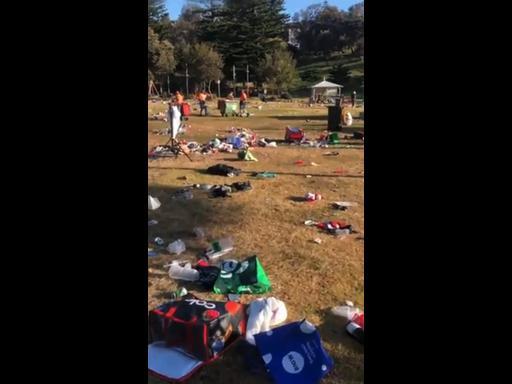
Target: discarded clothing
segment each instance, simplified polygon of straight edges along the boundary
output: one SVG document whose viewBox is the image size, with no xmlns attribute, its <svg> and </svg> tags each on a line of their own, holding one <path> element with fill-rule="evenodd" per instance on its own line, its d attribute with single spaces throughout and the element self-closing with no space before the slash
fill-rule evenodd
<svg viewBox="0 0 512 384">
<path fill-rule="evenodd" d="M 248 319 L 246 335 L 246 339 L 250 344 L 255 345 L 254 335 L 263 332 L 269 331 L 271 327 L 275 326 L 285 321 L 287 317 L 287 310 L 285 304 L 281 301 L 272 297 L 264 299 L 257 299 L 251 302 L 248 311 L 249 318 Z"/>
<path fill-rule="evenodd" d="M 220 186 L 214 186 L 210 189 L 210 193 L 211 197 L 230 197 L 230 194 L 232 191 L 231 187 L 223 185 L 218 185 Z"/>
<path fill-rule="evenodd" d="M 212 166 L 207 169 L 207 173 L 215 175 L 228 176 L 228 177 L 237 176 L 240 174 L 241 170 L 228 165 L 222 164 L 217 164 L 213 166 Z"/>
<path fill-rule="evenodd" d="M 231 183 L 231 188 L 232 188 L 238 191 L 244 191 L 251 190 L 252 188 L 252 186 L 250 182 L 248 181 L 246 182 L 236 182 L 232 184 Z"/>
</svg>

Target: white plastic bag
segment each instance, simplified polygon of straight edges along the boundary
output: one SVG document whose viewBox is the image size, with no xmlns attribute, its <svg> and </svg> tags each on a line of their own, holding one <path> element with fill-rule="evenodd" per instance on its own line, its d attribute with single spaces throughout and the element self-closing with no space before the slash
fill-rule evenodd
<svg viewBox="0 0 512 384">
<path fill-rule="evenodd" d="M 149 195 L 148 196 L 148 209 L 152 210 L 156 210 L 157 209 L 161 206 L 161 204 L 158 198 L 155 198 Z"/>
</svg>

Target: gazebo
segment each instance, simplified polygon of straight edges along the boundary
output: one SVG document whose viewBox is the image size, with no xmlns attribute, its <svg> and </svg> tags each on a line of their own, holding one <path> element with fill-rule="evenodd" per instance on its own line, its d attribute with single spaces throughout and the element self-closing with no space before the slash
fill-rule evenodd
<svg viewBox="0 0 512 384">
<path fill-rule="evenodd" d="M 325 80 L 324 76 L 324 80 L 310 87 L 312 91 L 311 90 L 311 94 L 312 100 L 316 100 L 317 95 L 321 95 L 325 97 L 335 97 L 341 95 L 341 91 L 342 85 L 336 84 Z"/>
</svg>

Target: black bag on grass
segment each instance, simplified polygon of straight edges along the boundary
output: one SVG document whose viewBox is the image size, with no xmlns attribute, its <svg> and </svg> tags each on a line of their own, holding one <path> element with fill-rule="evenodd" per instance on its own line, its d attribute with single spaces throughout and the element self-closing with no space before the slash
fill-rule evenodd
<svg viewBox="0 0 512 384">
<path fill-rule="evenodd" d="M 239 175 L 241 170 L 228 165 L 222 164 L 217 164 L 213 166 L 212 166 L 207 169 L 207 173 L 215 175 L 228 176 L 237 176 Z"/>
<path fill-rule="evenodd" d="M 195 266 L 194 268 L 199 271 L 199 276 L 198 283 L 207 290 L 211 291 L 220 273 L 220 268 L 213 266 Z"/>
</svg>

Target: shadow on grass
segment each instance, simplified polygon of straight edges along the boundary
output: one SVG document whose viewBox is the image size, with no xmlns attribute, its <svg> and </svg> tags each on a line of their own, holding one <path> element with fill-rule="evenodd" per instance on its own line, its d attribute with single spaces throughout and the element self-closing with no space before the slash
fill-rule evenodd
<svg viewBox="0 0 512 384">
<path fill-rule="evenodd" d="M 326 115 L 300 115 L 280 116 L 273 116 L 271 117 L 280 120 L 302 120 L 306 123 L 306 120 L 315 121 L 322 121 L 327 120 L 328 117 L 326 113 Z"/>
<path fill-rule="evenodd" d="M 185 244 L 187 249 L 185 255 L 197 257 L 207 245 L 207 241 L 211 240 L 208 235 L 211 229 L 238 223 L 240 213 L 244 211 L 244 206 L 230 199 L 229 210 L 222 208 L 223 199 L 213 199 L 209 198 L 208 192 L 197 189 L 191 189 L 193 196 L 191 200 L 171 199 L 174 194 L 184 187 L 173 187 L 153 185 L 148 185 L 148 194 L 159 199 L 161 206 L 156 210 L 148 212 L 148 219 L 158 220 L 158 225 L 148 226 L 148 243 L 151 247 L 156 236 L 164 239 L 165 247 L 170 243 L 180 238 Z M 194 227 L 200 227 L 206 230 L 206 239 L 197 239 L 193 232 Z M 163 247 L 154 246 L 162 255 L 169 256 L 169 252 Z M 151 266 L 158 264 L 157 258 L 149 258 Z M 234 179 L 226 177 L 226 182 Z M 177 260 L 180 256 L 173 255 Z M 221 210 L 222 215 L 218 215 Z"/>
<path fill-rule="evenodd" d="M 337 372 L 336 376 L 349 382 L 356 380 L 362 382 L 364 375 L 363 371 L 364 361 L 364 346 L 354 339 L 346 332 L 345 327 L 347 320 L 341 317 L 333 315 L 330 309 L 321 310 L 322 322 L 318 327 L 322 340 L 331 344 L 341 344 L 351 352 L 342 356 L 336 355 L 331 355 L 334 361 L 334 368 Z M 338 371 L 337 367 L 344 367 Z"/>
<path fill-rule="evenodd" d="M 305 177 L 306 174 L 315 177 L 334 177 L 351 178 L 355 178 L 364 179 L 364 175 L 346 175 L 333 173 L 331 174 L 307 173 L 286 172 L 282 172 L 278 171 L 280 172 L 276 172 L 277 176 L 282 175 L 296 176 Z M 185 167 L 155 167 L 149 166 L 148 169 L 155 169 L 164 170 L 169 169 L 188 170 L 193 171 L 200 174 L 208 174 L 205 170 L 193 168 Z M 262 172 L 270 170 L 262 170 L 258 171 L 258 170 L 245 171 L 243 170 L 239 172 L 242 174 L 250 174 Z M 226 177 L 226 183 L 232 183 L 233 181 L 229 182 L 230 179 L 236 181 L 236 177 L 232 178 Z"/>
<path fill-rule="evenodd" d="M 287 198 L 289 199 L 288 200 L 295 202 L 306 202 L 307 200 L 302 196 L 291 196 Z"/>
</svg>

